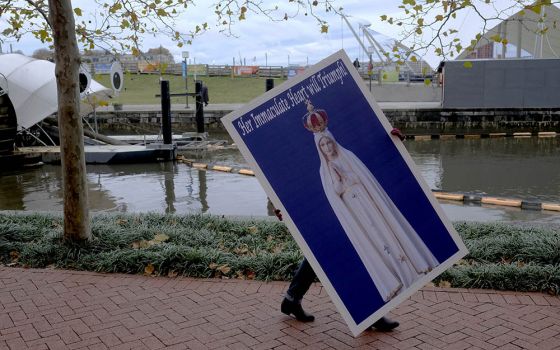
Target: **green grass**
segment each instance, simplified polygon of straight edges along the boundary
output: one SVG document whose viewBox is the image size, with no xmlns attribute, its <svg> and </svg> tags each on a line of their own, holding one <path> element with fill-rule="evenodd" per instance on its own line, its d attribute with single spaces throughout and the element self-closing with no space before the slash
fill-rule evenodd
<svg viewBox="0 0 560 350">
<path fill-rule="evenodd" d="M 266 78 L 241 77 L 237 77 L 233 79 L 229 77 L 206 77 L 202 76 L 196 78 L 203 81 L 208 87 L 210 103 L 246 103 L 265 92 L 265 84 Z M 110 103 L 134 104 L 160 104 L 162 101 L 154 96 L 160 93 L 159 75 L 155 74 L 151 75 L 145 74 L 125 74 L 123 88 L 118 97 L 111 100 Z M 163 79 L 170 81 L 170 89 L 171 93 L 181 93 L 185 92 L 185 81 L 182 76 L 170 75 L 164 75 Z M 94 79 L 105 86 L 111 88 L 108 74 L 96 75 Z M 185 97 L 172 97 L 171 103 L 185 104 Z M 189 77 L 188 86 L 189 92 L 194 92 L 195 86 L 193 77 Z M 284 79 L 274 79 L 275 87 L 286 80 Z M 193 98 L 189 96 L 189 104 L 193 103 Z"/>
<path fill-rule="evenodd" d="M 60 268 L 108 272 L 143 273 L 175 276 L 241 278 L 267 280 L 290 280 L 303 256 L 283 223 L 275 221 L 261 220 L 238 221 L 215 216 L 197 215 L 182 216 L 158 214 L 127 214 L 97 215 L 92 218 L 93 240 L 83 245 L 66 244 L 62 239 L 62 220 L 60 216 L 44 214 L 0 214 L 0 263 L 11 266 L 43 267 L 52 266 Z M 549 292 L 554 295 L 560 294 L 560 232 L 546 229 L 497 224 L 456 223 L 455 227 L 462 237 L 470 251 L 469 255 L 434 280 L 436 284 L 457 287 Z"/>
</svg>

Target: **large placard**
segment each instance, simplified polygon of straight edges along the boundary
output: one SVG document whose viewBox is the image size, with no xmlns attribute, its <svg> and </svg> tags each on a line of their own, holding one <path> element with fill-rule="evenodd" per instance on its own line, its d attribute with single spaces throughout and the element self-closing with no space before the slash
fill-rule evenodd
<svg viewBox="0 0 560 350">
<path fill-rule="evenodd" d="M 339 51 L 316 65 L 223 118 L 223 123 L 256 175 L 275 207 L 282 210 L 287 226 L 355 336 L 364 330 L 466 254 L 466 248 L 417 170 L 404 145 L 398 138 L 390 134 L 391 126 L 344 51 Z"/>
</svg>

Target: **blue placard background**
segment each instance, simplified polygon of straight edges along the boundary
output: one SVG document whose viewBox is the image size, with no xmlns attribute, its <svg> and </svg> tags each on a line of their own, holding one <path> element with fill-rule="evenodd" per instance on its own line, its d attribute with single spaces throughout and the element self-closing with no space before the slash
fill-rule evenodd
<svg viewBox="0 0 560 350">
<path fill-rule="evenodd" d="M 293 96 L 308 97 L 316 109 L 324 109 L 329 117 L 328 128 L 340 145 L 352 152 L 368 167 L 395 204 L 423 240 L 440 263 L 460 251 L 430 202 L 356 83 L 349 74 L 333 83 L 324 84 L 319 78 L 342 67 L 347 73 L 347 67 L 339 60 L 280 94 L 237 119 L 232 122 L 272 187 L 305 240 L 355 322 L 360 323 L 385 304 L 359 257 L 339 222 L 323 190 L 319 173 L 320 161 L 312 133 L 303 127 L 302 118 L 307 113 L 306 104 Z M 252 114 L 256 115 L 285 100 L 289 109 L 257 128 L 252 121 L 252 131 L 247 126 Z M 308 87 L 314 81 L 321 91 L 312 94 Z"/>
</svg>

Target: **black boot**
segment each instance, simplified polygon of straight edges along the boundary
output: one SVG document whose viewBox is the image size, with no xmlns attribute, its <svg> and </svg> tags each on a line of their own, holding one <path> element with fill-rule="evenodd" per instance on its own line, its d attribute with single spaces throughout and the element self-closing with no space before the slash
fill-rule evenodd
<svg viewBox="0 0 560 350">
<path fill-rule="evenodd" d="M 294 315 L 297 320 L 303 322 L 311 322 L 315 320 L 314 316 L 305 312 L 299 302 L 291 301 L 286 298 L 285 297 L 281 304 L 281 312 L 287 315 Z"/>
<path fill-rule="evenodd" d="M 384 317 L 381 318 L 372 325 L 372 328 L 376 328 L 378 331 L 385 332 L 390 331 L 399 326 L 399 323 L 388 318 Z"/>
</svg>

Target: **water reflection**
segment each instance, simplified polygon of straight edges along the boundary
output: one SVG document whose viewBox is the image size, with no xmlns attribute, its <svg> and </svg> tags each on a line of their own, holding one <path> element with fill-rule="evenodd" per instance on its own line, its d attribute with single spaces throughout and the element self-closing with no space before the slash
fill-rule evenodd
<svg viewBox="0 0 560 350">
<path fill-rule="evenodd" d="M 209 207 L 207 199 L 207 190 L 206 171 L 204 170 L 198 170 L 199 188 L 199 198 L 201 205 L 201 209 L 202 213 L 206 213 L 208 211 Z"/>
<path fill-rule="evenodd" d="M 272 216 L 274 209 L 255 177 L 194 169 L 180 163 L 162 163 L 113 165 L 87 165 L 90 208 L 94 211 L 144 212 L 153 211 L 171 213 L 207 213 L 223 215 L 233 215 Z M 431 188 L 453 191 L 486 193 L 490 195 L 555 202 L 560 202 L 560 138 L 540 139 L 536 138 L 526 139 L 503 138 L 499 139 L 419 141 L 404 142 L 422 176 Z M 43 167 L 0 173 L 0 210 L 62 210 L 62 175 L 60 166 L 44 165 Z M 499 207 L 463 206 L 456 203 L 442 203 L 443 209 L 452 220 L 511 221 L 525 221 L 560 222 L 560 215 L 550 212 L 532 211 Z M 200 161 L 217 163 L 238 167 L 246 167 L 244 159 L 237 151 L 223 150 L 202 155 Z"/>
<path fill-rule="evenodd" d="M 507 197 L 514 197 L 530 200 L 560 202 L 560 138 L 498 138 L 496 139 L 469 139 L 414 142 L 406 142 L 406 146 L 431 188 L 454 191 L 479 193 Z M 435 157 L 440 163 L 436 165 Z"/>
</svg>

